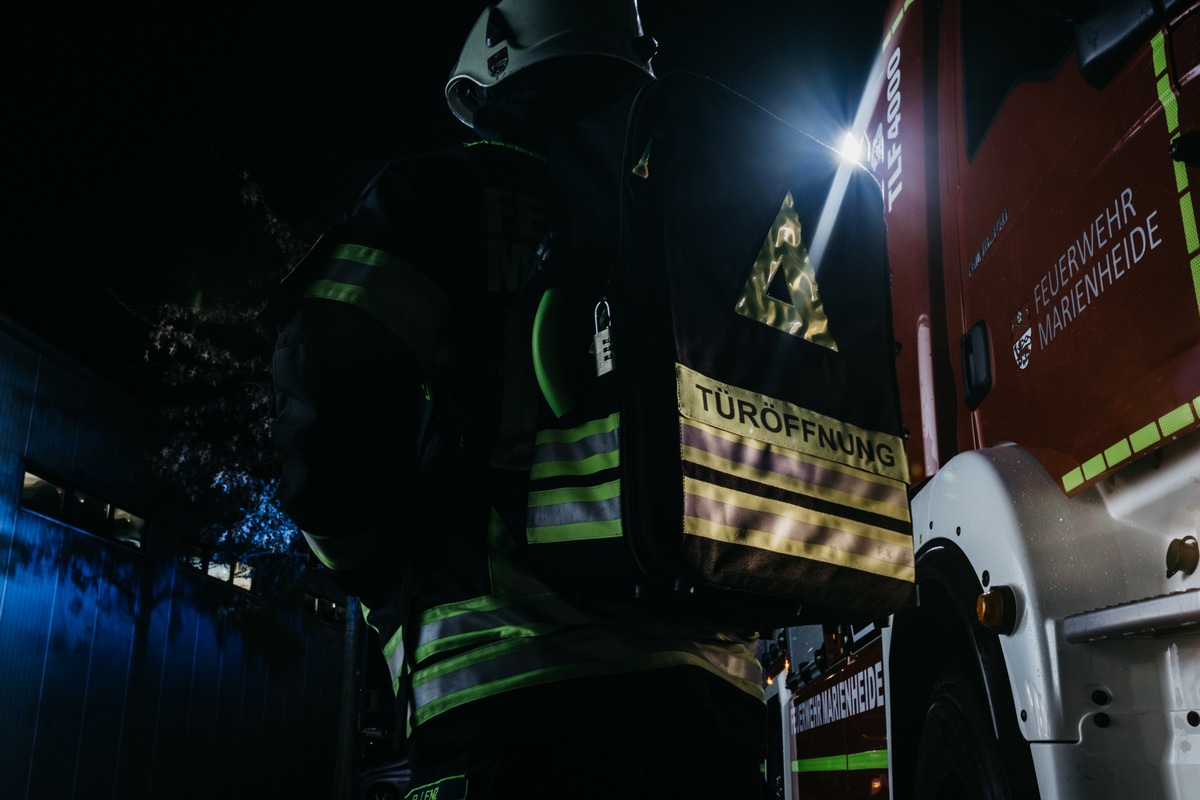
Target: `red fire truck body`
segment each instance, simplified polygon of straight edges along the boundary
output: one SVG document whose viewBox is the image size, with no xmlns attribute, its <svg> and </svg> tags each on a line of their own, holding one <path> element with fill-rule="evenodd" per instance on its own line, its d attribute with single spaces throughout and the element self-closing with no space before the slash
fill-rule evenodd
<svg viewBox="0 0 1200 800">
<path fill-rule="evenodd" d="M 1197 570 L 1200 505 L 1200 247 L 1194 204 L 1200 199 L 1200 7 L 1189 0 L 1051 0 L 988 4 L 982 0 L 895 0 L 887 12 L 879 65 L 860 125 L 885 199 L 902 410 L 908 431 L 917 587 L 914 602 L 868 636 L 843 629 L 819 660 L 792 651 L 790 671 L 773 682 L 784 746 L 777 765 L 767 764 L 784 797 L 1200 798 L 1200 574 Z M 880 742 L 869 721 L 868 687 L 886 710 L 886 741 Z M 824 697 L 840 704 L 818 726 L 812 708 Z M 880 663 L 879 686 L 852 676 Z M 830 667 L 820 676 L 810 666 L 823 659 Z"/>
</svg>

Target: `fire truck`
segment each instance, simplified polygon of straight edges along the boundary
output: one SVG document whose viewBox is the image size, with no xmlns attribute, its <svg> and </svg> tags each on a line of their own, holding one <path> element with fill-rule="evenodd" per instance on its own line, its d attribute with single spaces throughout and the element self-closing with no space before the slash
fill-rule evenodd
<svg viewBox="0 0 1200 800">
<path fill-rule="evenodd" d="M 777 640 L 788 661 L 767 687 L 776 735 L 767 776 L 783 798 L 1200 798 L 1200 374 L 1200 244 L 1195 207 L 1200 198 L 1200 7 L 1191 0 L 893 0 L 887 12 L 875 78 L 859 116 L 866 165 L 882 187 L 888 232 L 900 400 L 907 431 L 917 584 L 911 604 L 876 624 L 781 630 Z"/>
</svg>

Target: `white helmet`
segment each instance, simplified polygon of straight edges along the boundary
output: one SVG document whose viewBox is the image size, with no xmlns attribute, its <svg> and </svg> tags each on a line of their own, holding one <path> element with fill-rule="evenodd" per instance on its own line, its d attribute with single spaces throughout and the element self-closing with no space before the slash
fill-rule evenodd
<svg viewBox="0 0 1200 800">
<path fill-rule="evenodd" d="M 657 43 L 643 33 L 635 0 L 500 0 L 483 11 L 469 34 L 445 88 L 448 104 L 455 116 L 470 127 L 479 102 L 472 90 L 476 87 L 491 87 L 534 64 L 555 58 L 577 55 L 599 55 L 615 57 L 654 77 L 650 62 Z"/>
</svg>

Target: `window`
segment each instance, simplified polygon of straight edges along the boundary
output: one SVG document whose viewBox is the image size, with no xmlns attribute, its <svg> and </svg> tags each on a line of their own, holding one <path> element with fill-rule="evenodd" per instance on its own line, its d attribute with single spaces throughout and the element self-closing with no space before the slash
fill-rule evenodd
<svg viewBox="0 0 1200 800">
<path fill-rule="evenodd" d="M 306 592 L 304 599 L 304 610 L 307 615 L 319 620 L 339 625 L 344 625 L 346 616 L 346 606 L 335 602 L 321 596 Z"/>
<path fill-rule="evenodd" d="M 1074 30 L 1070 24 L 1054 13 L 1022 4 L 996 3 L 985 0 L 968 0 L 962 3 L 962 51 L 965 130 L 968 157 L 972 159 L 986 132 L 1012 88 L 1020 82 L 1043 80 L 1052 77 L 1064 61 L 1074 42 Z"/>
<path fill-rule="evenodd" d="M 143 549 L 148 526 L 145 519 L 102 498 L 84 490 L 28 470 L 24 474 L 20 503 L 23 508 L 54 519 L 85 531 L 136 549 Z"/>
<path fill-rule="evenodd" d="M 185 567 L 204 574 L 211 578 L 249 592 L 253 587 L 253 567 L 242 562 L 235 561 L 231 563 L 212 556 L 198 543 L 189 543 L 180 560 Z"/>
</svg>

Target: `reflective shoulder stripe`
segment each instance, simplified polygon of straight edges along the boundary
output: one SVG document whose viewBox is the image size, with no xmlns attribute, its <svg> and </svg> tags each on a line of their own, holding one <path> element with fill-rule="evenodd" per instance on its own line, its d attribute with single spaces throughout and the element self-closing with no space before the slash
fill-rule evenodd
<svg viewBox="0 0 1200 800">
<path fill-rule="evenodd" d="M 319 278 L 304 291 L 306 297 L 342 302 L 353 305 L 379 321 L 410 348 L 427 368 L 434 363 L 439 347 L 444 346 L 452 305 L 447 295 L 416 268 L 404 260 L 384 251 L 353 244 L 342 244 L 334 249 Z"/>
<path fill-rule="evenodd" d="M 492 595 L 463 602 L 439 606 L 421 616 L 415 658 L 420 661 L 462 646 L 518 634 L 523 627 L 536 627 L 543 632 L 551 628 L 590 623 L 595 620 L 563 601 L 559 595 L 547 591 L 530 595 Z"/>
<path fill-rule="evenodd" d="M 404 636 L 405 626 L 400 626 L 383 646 L 382 651 L 391 678 L 393 694 L 395 696 L 399 695 L 400 682 L 408 673 L 406 662 L 406 650 L 404 644 Z"/>
<path fill-rule="evenodd" d="M 313 552 L 323 565 L 334 571 L 353 570 L 371 565 L 377 559 L 380 548 L 387 534 L 376 531 L 352 536 L 323 536 L 302 531 L 304 537 Z"/>
</svg>

